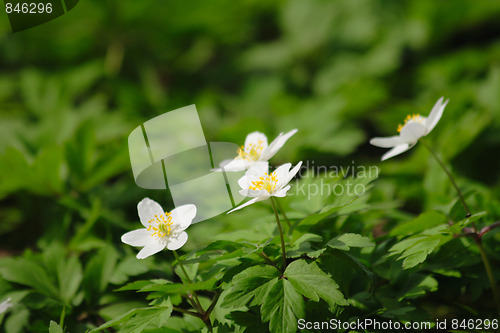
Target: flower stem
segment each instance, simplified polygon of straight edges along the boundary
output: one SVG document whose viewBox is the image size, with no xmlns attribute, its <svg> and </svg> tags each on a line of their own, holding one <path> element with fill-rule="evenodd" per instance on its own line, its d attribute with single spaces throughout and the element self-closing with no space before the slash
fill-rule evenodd
<svg viewBox="0 0 500 333">
<path fill-rule="evenodd" d="M 270 197 L 272 206 L 275 216 L 276 219 L 279 232 L 281 241 L 281 245 L 283 261 L 283 266 L 282 271 L 284 272 L 286 268 L 287 264 L 286 256 L 285 245 L 282 227 L 280 222 L 279 217 L 273 197 Z"/>
<path fill-rule="evenodd" d="M 471 215 L 468 205 L 466 203 L 464 198 L 462 194 L 451 173 L 436 153 L 426 141 L 422 139 L 420 139 L 424 146 L 428 149 L 447 175 L 455 189 L 464 208 L 466 212 L 466 217 L 470 217 Z"/>
<path fill-rule="evenodd" d="M 276 198 L 277 205 L 279 209 L 283 215 L 284 218 L 287 224 L 289 229 L 291 228 L 291 224 L 285 212 L 285 211 L 282 206 L 280 201 L 277 199 Z"/>
<path fill-rule="evenodd" d="M 64 330 L 64 323 L 65 317 L 66 307 L 64 304 L 60 318 L 60 322 L 59 323 L 60 327 Z"/>
<path fill-rule="evenodd" d="M 199 313 L 203 315 L 204 311 L 199 300 L 197 295 L 195 291 L 192 292 L 193 300 L 193 306 Z M 189 277 L 176 250 L 173 250 L 174 255 L 186 279 L 189 283 L 193 283 Z M 188 299 L 190 299 L 189 296 Z"/>
<path fill-rule="evenodd" d="M 498 290 L 496 286 L 496 283 L 493 274 L 492 270 L 491 265 L 482 244 L 482 239 L 478 237 L 479 238 L 475 238 L 477 246 L 478 246 L 483 262 L 490 284 L 493 294 L 497 310 L 500 319 L 500 302 Z"/>
</svg>

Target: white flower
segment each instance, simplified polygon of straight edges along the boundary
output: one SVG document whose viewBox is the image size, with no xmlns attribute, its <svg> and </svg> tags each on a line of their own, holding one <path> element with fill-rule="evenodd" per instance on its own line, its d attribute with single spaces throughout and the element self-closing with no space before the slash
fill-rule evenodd
<svg viewBox="0 0 500 333">
<path fill-rule="evenodd" d="M 141 222 L 145 228 L 134 230 L 123 235 L 121 239 L 126 244 L 143 248 L 137 255 L 137 259 L 143 259 L 159 252 L 165 248 L 172 250 L 177 250 L 185 244 L 188 238 L 188 234 L 184 231 L 191 223 L 196 214 L 196 206 L 191 204 L 180 206 L 174 209 L 169 213 L 163 211 L 162 207 L 156 202 L 148 198 L 144 198 L 138 205 L 138 212 Z"/>
<path fill-rule="evenodd" d="M 393 148 L 382 156 L 382 161 L 400 154 L 408 150 L 414 146 L 420 138 L 429 134 L 439 121 L 449 100 L 443 103 L 443 96 L 436 103 L 427 118 L 417 114 L 407 116 L 404 125 L 399 125 L 398 129 L 399 135 L 390 137 L 382 138 L 378 137 L 370 139 L 370 144 L 378 147 L 387 148 Z"/>
<path fill-rule="evenodd" d="M 279 197 L 284 197 L 291 186 L 288 184 L 292 178 L 296 175 L 302 164 L 301 160 L 291 171 L 290 169 L 292 165 L 289 163 L 282 165 L 269 175 L 268 168 L 261 165 L 249 169 L 243 177 L 239 179 L 238 183 L 242 189 L 238 192 L 242 195 L 254 198 L 228 212 L 229 213 L 247 206 L 259 201 L 266 200 L 272 196 Z"/>
<path fill-rule="evenodd" d="M 280 133 L 268 146 L 268 143 L 266 135 L 260 132 L 253 132 L 247 135 L 244 145 L 239 149 L 237 158 L 231 160 L 223 161 L 221 165 L 225 171 L 244 171 L 258 164 L 267 164 L 267 161 L 273 157 L 277 153 L 290 137 L 296 133 L 297 128 L 286 133 Z"/>
<path fill-rule="evenodd" d="M 5 312 L 14 305 L 10 304 L 11 298 L 8 298 L 8 299 L 1 303 L 0 304 L 0 314 L 4 313 Z"/>
</svg>

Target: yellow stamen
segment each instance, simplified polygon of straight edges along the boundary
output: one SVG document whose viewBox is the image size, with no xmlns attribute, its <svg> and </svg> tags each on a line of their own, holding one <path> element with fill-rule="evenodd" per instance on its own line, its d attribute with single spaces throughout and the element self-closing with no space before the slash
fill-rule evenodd
<svg viewBox="0 0 500 333">
<path fill-rule="evenodd" d="M 405 118 L 405 122 L 403 125 L 399 124 L 398 127 L 397 131 L 400 132 L 405 125 L 409 123 L 414 122 L 422 123 L 424 119 L 420 114 L 412 114 L 414 115 L 409 115 Z"/>
<path fill-rule="evenodd" d="M 171 213 L 169 213 L 165 212 L 165 213 L 159 216 L 155 214 L 155 218 L 148 221 L 149 226 L 148 226 L 147 230 L 150 231 L 154 231 L 151 236 L 154 237 L 162 238 L 166 236 L 170 235 L 171 231 L 172 231 L 172 227 L 171 227 L 173 223 L 172 220 Z"/>
<path fill-rule="evenodd" d="M 277 178 L 274 172 L 270 174 L 265 173 L 265 175 L 261 177 L 260 176 L 258 181 L 252 181 L 253 186 L 250 186 L 249 189 L 254 190 L 267 190 L 270 194 L 276 188 L 277 180 Z"/>
<path fill-rule="evenodd" d="M 244 146 L 241 146 L 238 150 L 238 154 L 237 158 L 249 161 L 254 161 L 258 160 L 264 148 L 262 140 L 258 140 L 258 141 L 257 145 L 250 143 L 246 150 Z"/>
</svg>

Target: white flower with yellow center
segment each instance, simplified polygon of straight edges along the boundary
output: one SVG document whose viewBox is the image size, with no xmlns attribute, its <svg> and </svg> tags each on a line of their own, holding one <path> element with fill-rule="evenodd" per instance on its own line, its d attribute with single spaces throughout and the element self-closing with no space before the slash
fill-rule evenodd
<svg viewBox="0 0 500 333">
<path fill-rule="evenodd" d="M 399 125 L 398 129 L 399 135 L 385 138 L 378 137 L 370 139 L 370 144 L 378 147 L 387 148 L 393 148 L 382 156 L 382 161 L 400 154 L 412 148 L 420 138 L 429 134 L 438 123 L 449 100 L 443 103 L 443 96 L 435 104 L 428 117 L 424 117 L 418 114 L 410 115 L 405 119 L 404 125 Z"/>
<path fill-rule="evenodd" d="M 8 298 L 8 299 L 1 303 L 0 304 L 0 314 L 4 313 L 5 312 L 10 308 L 13 306 L 11 302 L 10 303 L 11 299 L 12 298 Z"/>
<path fill-rule="evenodd" d="M 184 231 L 191 223 L 196 214 L 196 205 L 190 204 L 177 207 L 170 212 L 165 212 L 158 203 L 148 198 L 144 198 L 138 205 L 138 212 L 141 222 L 145 228 L 134 230 L 123 235 L 121 239 L 126 244 L 143 248 L 137 255 L 137 259 L 144 259 L 163 250 L 165 247 L 170 250 L 177 250 L 185 244 L 188 238 L 188 234 Z"/>
<path fill-rule="evenodd" d="M 228 212 L 229 213 L 247 206 L 259 201 L 263 201 L 273 196 L 278 197 L 282 197 L 286 196 L 287 191 L 292 187 L 288 184 L 291 180 L 298 172 L 302 164 L 302 160 L 294 168 L 290 170 L 292 165 L 289 163 L 282 165 L 273 172 L 269 174 L 267 166 L 258 165 L 249 169 L 243 177 L 239 179 L 238 183 L 242 189 L 239 192 L 240 194 L 248 197 L 252 197 L 252 199 Z"/>
<path fill-rule="evenodd" d="M 297 132 L 297 128 L 286 133 L 280 133 L 268 146 L 268 141 L 266 135 L 260 132 L 252 132 L 246 136 L 245 143 L 238 151 L 238 155 L 235 159 L 222 162 L 221 165 L 224 169 L 224 171 L 229 171 L 234 172 L 247 170 L 256 165 L 263 164 L 267 165 L 268 160 L 272 158 L 283 146 L 289 138 Z"/>
</svg>

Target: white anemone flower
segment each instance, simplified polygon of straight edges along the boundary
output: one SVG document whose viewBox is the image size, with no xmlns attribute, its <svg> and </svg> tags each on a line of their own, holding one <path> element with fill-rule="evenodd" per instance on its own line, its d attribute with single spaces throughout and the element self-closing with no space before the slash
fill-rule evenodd
<svg viewBox="0 0 500 333">
<path fill-rule="evenodd" d="M 399 125 L 398 129 L 399 135 L 384 138 L 378 137 L 370 139 L 370 144 L 378 147 L 387 148 L 393 148 L 382 156 L 382 161 L 400 154 L 412 148 L 420 138 L 429 134 L 438 123 L 449 100 L 446 100 L 443 104 L 443 96 L 436 103 L 432 109 L 428 117 L 424 117 L 418 114 L 408 115 L 404 125 Z"/>
<path fill-rule="evenodd" d="M 177 207 L 170 212 L 165 212 L 159 204 L 153 200 L 145 197 L 138 205 L 138 213 L 141 222 L 145 228 L 138 229 L 127 233 L 122 236 L 121 241 L 129 245 L 143 248 L 137 255 L 137 259 L 144 259 L 163 250 L 165 247 L 170 250 L 177 250 L 185 244 L 188 238 L 187 234 L 184 230 L 191 224 L 197 210 L 195 205 L 189 204 Z"/>
<path fill-rule="evenodd" d="M 11 299 L 12 298 L 8 298 L 8 299 L 1 303 L 0 304 L 0 314 L 4 313 L 5 312 L 10 308 L 13 306 L 11 302 L 10 303 Z"/>
<path fill-rule="evenodd" d="M 270 173 L 268 171 L 268 167 L 263 167 L 259 165 L 248 170 L 244 176 L 238 180 L 238 183 L 242 189 L 238 192 L 243 196 L 252 197 L 252 199 L 228 212 L 229 213 L 240 209 L 259 201 L 268 200 L 271 196 L 280 197 L 285 197 L 287 192 L 292 187 L 288 184 L 291 180 L 298 172 L 302 164 L 302 160 L 294 168 L 290 170 L 292 163 L 287 163 L 277 168 L 274 172 Z"/>
<path fill-rule="evenodd" d="M 283 146 L 289 138 L 297 132 L 297 128 L 285 133 L 281 132 L 269 145 L 266 135 L 258 131 L 248 134 L 245 140 L 245 144 L 238 150 L 238 155 L 235 159 L 223 161 L 221 165 L 225 171 L 229 171 L 234 172 L 247 170 L 256 165 L 261 164 L 267 165 L 268 160 L 272 158 Z"/>
</svg>

